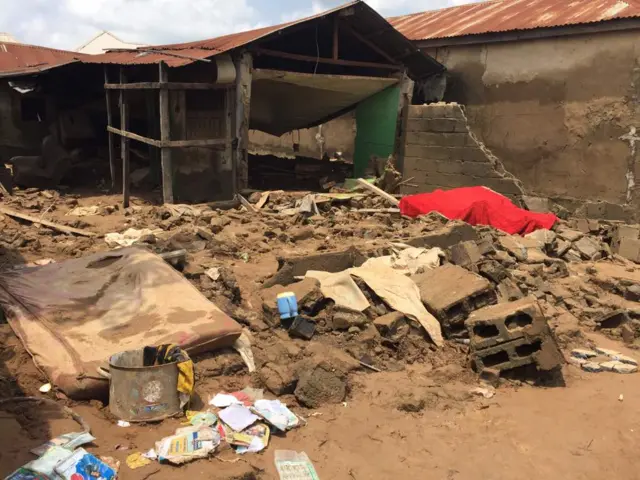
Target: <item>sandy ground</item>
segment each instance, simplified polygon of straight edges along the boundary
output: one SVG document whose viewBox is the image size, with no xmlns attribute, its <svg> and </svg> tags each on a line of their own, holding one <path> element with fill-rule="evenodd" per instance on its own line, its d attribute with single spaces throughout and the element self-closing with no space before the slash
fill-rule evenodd
<svg viewBox="0 0 640 480">
<path fill-rule="evenodd" d="M 122 465 L 120 478 L 167 480 L 180 476 L 215 479 L 277 478 L 272 458 L 276 449 L 293 449 L 307 452 L 323 479 L 383 479 L 408 477 L 442 479 L 572 478 L 577 479 L 617 478 L 638 479 L 640 462 L 633 453 L 639 446 L 640 412 L 636 407 L 640 394 L 640 384 L 635 375 L 587 374 L 572 365 L 563 369 L 567 387 L 543 388 L 525 385 L 502 387 L 491 400 L 468 395 L 469 387 L 419 368 L 396 373 L 358 374 L 354 379 L 357 386 L 346 404 L 320 408 L 316 411 L 297 410 L 308 418 L 308 425 L 279 438 L 274 437 L 268 449 L 261 454 L 240 457 L 225 449 L 211 459 L 197 461 L 182 467 L 151 465 L 132 471 Z M 168 420 L 160 424 L 118 428 L 92 405 L 78 404 L 73 408 L 90 423 L 97 440 L 89 451 L 123 460 L 132 451 L 149 449 L 154 441 L 176 428 L 179 420 Z M 1 421 L 3 447 L 0 459 L 0 474 L 5 475 L 31 457 L 26 451 L 46 439 L 34 429 L 22 429 L 5 417 Z M 419 413 L 408 413 L 397 409 L 399 399 L 406 395 L 419 396 L 435 389 L 437 399 Z M 39 411 L 40 421 L 54 435 L 77 429 L 77 425 L 46 408 Z M 599 344 L 619 348 L 620 344 L 596 337 Z M 131 450 L 116 450 L 117 445 L 127 446 Z M 200 385 L 199 392 L 206 395 L 206 386 Z"/>
<path fill-rule="evenodd" d="M 309 423 L 285 436 L 274 436 L 265 452 L 241 457 L 223 446 L 215 456 L 179 467 L 154 464 L 132 471 L 123 463 L 129 453 L 149 450 L 157 440 L 172 433 L 181 424 L 179 419 L 120 428 L 101 402 L 76 403 L 50 392 L 49 397 L 70 406 L 87 420 L 97 441 L 86 448 L 92 453 L 114 457 L 122 461 L 119 478 L 126 480 L 167 480 L 179 477 L 211 479 L 276 479 L 274 451 L 281 448 L 307 452 L 322 479 L 384 479 L 408 477 L 436 479 L 534 479 L 546 478 L 598 479 L 640 479 L 640 462 L 633 453 L 638 448 L 640 376 L 608 373 L 589 374 L 572 365 L 564 366 L 565 387 L 544 388 L 514 381 L 500 387 L 490 400 L 469 393 L 481 384 L 468 366 L 465 351 L 454 344 L 413 364 L 400 364 L 399 370 L 380 373 L 361 371 L 351 374 L 347 402 L 311 410 L 299 407 L 292 396 L 281 398 Z M 312 225 L 289 225 L 288 220 L 237 213 L 220 238 L 227 244 L 251 253 L 247 264 L 235 256 L 206 251 L 190 255 L 185 275 L 198 286 L 204 268 L 221 265 L 232 270 L 243 294 L 242 308 L 259 312 L 260 301 L 256 296 L 261 280 L 276 272 L 276 256 L 346 249 L 351 244 L 374 246 L 430 231 L 430 224 L 385 216 L 358 216 L 348 212 L 342 217 L 326 215 Z M 5 475 L 34 458 L 28 450 L 57 435 L 78 430 L 78 426 L 50 406 L 1 406 L 0 411 L 0 475 Z M 101 234 L 159 224 L 162 220 L 150 214 L 140 219 L 135 213 L 116 210 L 108 215 L 74 218 L 64 214 L 76 205 L 115 206 L 120 197 L 83 195 L 76 200 L 39 197 L 37 205 L 14 203 L 9 206 L 59 222 L 82 221 L 81 227 Z M 3 218 L 6 237 L 15 238 L 17 263 L 49 257 L 59 260 L 108 249 L 101 239 L 81 239 L 51 234 L 35 226 Z M 7 325 L 0 325 L 0 399 L 15 395 L 40 395 L 36 389 L 47 381 Z M 258 379 L 244 371 L 240 359 L 219 355 L 196 361 L 198 401 L 192 406 L 199 409 L 208 398 L 221 390 L 234 391 L 249 385 L 258 386 Z M 574 326 L 570 336 L 578 346 L 586 346 L 585 334 L 598 344 L 637 357 L 638 351 L 626 349 L 622 343 Z M 304 227 L 314 228 L 314 237 L 296 242 L 290 239 Z M 313 340 L 341 345 L 342 336 L 322 335 Z M 270 330 L 257 336 L 264 344 L 277 334 Z M 223 294 L 215 292 L 208 296 L 214 301 L 226 301 Z M 569 285 L 578 277 L 574 274 L 557 282 Z M 135 197 L 133 205 L 145 205 L 144 201 Z"/>
</svg>

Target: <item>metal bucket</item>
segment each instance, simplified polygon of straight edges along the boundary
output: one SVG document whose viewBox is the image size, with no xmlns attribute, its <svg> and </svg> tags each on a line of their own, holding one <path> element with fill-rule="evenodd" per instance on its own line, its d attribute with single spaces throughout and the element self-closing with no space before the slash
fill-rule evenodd
<svg viewBox="0 0 640 480">
<path fill-rule="evenodd" d="M 121 352 L 110 357 L 109 362 L 110 370 L 109 374 L 100 368 L 99 372 L 110 379 L 109 409 L 111 413 L 120 419 L 131 422 L 156 421 L 181 413 L 179 394 L 177 390 L 178 374 L 177 362 L 151 366 L 144 366 L 142 349 L 138 350 Z"/>
</svg>

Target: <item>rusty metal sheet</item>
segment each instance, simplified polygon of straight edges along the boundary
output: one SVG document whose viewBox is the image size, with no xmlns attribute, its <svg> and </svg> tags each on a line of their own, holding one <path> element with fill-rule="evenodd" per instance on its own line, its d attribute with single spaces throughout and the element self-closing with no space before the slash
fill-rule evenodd
<svg viewBox="0 0 640 480">
<path fill-rule="evenodd" d="M 60 50 L 39 46 L 5 42 L 0 42 L 0 74 L 6 74 L 14 72 L 23 72 L 27 73 L 43 71 L 58 66 L 63 65 L 80 60 L 87 57 L 87 55 L 75 52 Z"/>
<path fill-rule="evenodd" d="M 634 0 L 494 0 L 391 18 L 387 19 L 393 26 L 411 40 L 425 40 L 488 33 L 492 33 L 593 23 L 617 19 L 640 17 L 640 3 Z"/>
</svg>

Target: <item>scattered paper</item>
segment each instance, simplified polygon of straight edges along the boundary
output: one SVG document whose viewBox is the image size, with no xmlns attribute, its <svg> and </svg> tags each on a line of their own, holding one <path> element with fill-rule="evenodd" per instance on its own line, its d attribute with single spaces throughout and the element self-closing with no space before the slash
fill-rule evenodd
<svg viewBox="0 0 640 480">
<path fill-rule="evenodd" d="M 164 438 L 156 443 L 155 450 L 156 451 L 160 462 L 169 462 L 175 464 L 182 464 L 200 458 L 206 458 L 219 445 L 221 438 L 218 432 L 214 429 L 210 427 L 188 427 L 175 430 L 175 435 Z"/>
<path fill-rule="evenodd" d="M 211 426 L 215 424 L 218 420 L 217 416 L 213 413 L 209 412 L 204 412 L 194 411 L 186 410 L 187 423 L 196 426 Z"/>
<path fill-rule="evenodd" d="M 320 480 L 311 461 L 305 452 L 300 453 L 293 451 L 275 450 L 275 463 L 277 471 L 281 480 Z"/>
<path fill-rule="evenodd" d="M 42 393 L 47 393 L 51 391 L 52 387 L 53 386 L 49 383 L 46 383 L 39 388 L 39 391 Z"/>
<path fill-rule="evenodd" d="M 257 453 L 265 449 L 268 445 L 270 435 L 270 431 L 269 427 L 263 424 L 257 424 L 239 433 L 233 433 L 228 441 L 231 444 L 237 446 L 236 452 L 239 454 L 250 453 Z"/>
<path fill-rule="evenodd" d="M 234 404 L 242 404 L 242 402 L 232 395 L 223 393 L 217 393 L 209 402 L 209 404 L 219 408 L 224 408 Z"/>
<path fill-rule="evenodd" d="M 141 238 L 152 235 L 157 235 L 163 233 L 163 230 L 159 229 L 152 230 L 148 229 L 139 229 L 130 228 L 122 233 L 118 233 L 114 232 L 106 234 L 104 238 L 108 246 L 112 248 L 119 247 L 128 247 L 138 242 Z"/>
<path fill-rule="evenodd" d="M 158 456 L 154 448 L 152 448 L 147 452 L 142 454 L 142 456 L 148 459 L 153 460 L 157 460 Z"/>
<path fill-rule="evenodd" d="M 237 432 L 239 432 L 247 428 L 258 420 L 258 416 L 253 413 L 246 407 L 242 405 L 233 404 L 219 412 L 219 416 L 222 421 L 232 429 Z"/>
<path fill-rule="evenodd" d="M 213 267 L 211 268 L 210 268 L 204 272 L 211 280 L 216 281 L 220 278 L 221 274 L 220 269 L 219 267 Z"/>
<path fill-rule="evenodd" d="M 77 207 L 67 213 L 67 215 L 72 216 L 93 216 L 101 214 L 101 207 L 97 206 L 90 206 L 88 207 Z"/>
<path fill-rule="evenodd" d="M 122 420 L 118 420 L 117 425 L 120 427 L 126 428 L 131 426 L 130 422 Z"/>
<path fill-rule="evenodd" d="M 253 353 L 251 347 L 251 343 L 250 334 L 247 329 L 243 329 L 242 333 L 234 343 L 233 348 L 238 352 L 245 363 L 250 373 L 254 372 L 256 370 L 254 358 Z"/>
<path fill-rule="evenodd" d="M 31 450 L 34 455 L 41 456 L 45 454 L 51 447 L 63 447 L 68 450 L 72 451 L 80 446 L 91 442 L 95 440 L 94 436 L 87 432 L 71 432 L 73 433 L 64 434 L 50 440 L 44 444 Z"/>
<path fill-rule="evenodd" d="M 253 410 L 273 426 L 282 431 L 287 431 L 299 425 L 299 418 L 294 414 L 279 400 L 257 400 L 254 405 Z"/>
<path fill-rule="evenodd" d="M 365 268 L 388 267 L 396 271 L 405 275 L 413 275 L 439 266 L 445 255 L 444 251 L 436 247 L 431 249 L 412 247 L 402 244 L 394 244 L 392 255 L 370 258 L 361 266 Z"/>
<path fill-rule="evenodd" d="M 492 399 L 496 392 L 494 387 L 479 387 L 472 390 L 471 393 L 482 396 L 487 399 Z"/>
</svg>

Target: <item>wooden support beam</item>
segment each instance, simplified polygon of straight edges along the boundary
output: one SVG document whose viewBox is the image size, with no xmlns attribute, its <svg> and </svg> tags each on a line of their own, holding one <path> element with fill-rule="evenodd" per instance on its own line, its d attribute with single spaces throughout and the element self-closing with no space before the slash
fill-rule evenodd
<svg viewBox="0 0 640 480">
<path fill-rule="evenodd" d="M 109 161 L 111 180 L 111 191 L 114 192 L 116 183 L 116 173 L 115 144 L 114 146 L 115 137 L 110 131 L 108 134 L 108 141 Z M 111 93 L 108 89 L 105 92 L 106 100 L 107 122 L 107 128 L 110 128 L 113 124 Z M 105 84 L 109 82 L 108 75 L 108 66 L 104 65 L 104 74 Z"/>
<path fill-rule="evenodd" d="M 153 90 L 144 90 L 145 99 L 145 103 L 147 119 L 147 137 L 151 139 L 159 138 L 160 134 L 159 127 L 158 98 L 157 93 Z M 160 164 L 160 151 L 154 145 L 148 145 L 150 176 L 154 185 L 157 185 L 161 183 Z"/>
<path fill-rule="evenodd" d="M 186 59 L 196 61 L 200 61 L 206 63 L 211 63 L 213 60 L 206 58 L 200 58 L 193 56 L 173 52 L 169 52 L 165 50 L 160 50 L 149 48 L 139 48 L 136 50 L 164 55 L 177 58 Z M 213 56 L 216 53 L 212 53 Z"/>
<path fill-rule="evenodd" d="M 236 70 L 236 81 L 234 115 L 234 126 L 235 136 L 237 143 L 235 149 L 235 155 L 232 166 L 235 170 L 234 175 L 235 186 L 234 191 L 235 192 L 248 187 L 248 153 L 250 110 L 252 81 L 253 59 L 252 55 L 248 52 L 244 52 L 235 60 Z"/>
<path fill-rule="evenodd" d="M 203 139 L 181 140 L 170 140 L 164 141 L 160 140 L 156 140 L 130 132 L 121 130 L 113 127 L 108 127 L 107 130 L 111 133 L 119 135 L 127 139 L 138 141 L 161 149 L 178 148 L 201 147 L 225 147 L 232 142 L 226 139 Z"/>
<path fill-rule="evenodd" d="M 385 64 L 370 62 L 355 61 L 351 60 L 333 59 L 321 57 L 315 57 L 278 51 L 274 50 L 256 47 L 252 50 L 258 54 L 287 59 L 315 63 L 322 63 L 345 66 L 355 67 L 372 68 L 397 71 L 401 71 L 403 67 L 397 64 Z"/>
<path fill-rule="evenodd" d="M 130 174 L 129 141 L 128 137 L 122 136 L 121 139 L 121 150 L 123 185 L 123 207 L 128 209 L 130 202 Z M 120 121 L 121 130 L 126 131 L 128 128 L 128 123 L 129 115 L 126 94 L 122 89 L 119 93 Z M 123 67 L 120 67 L 120 83 L 126 83 L 126 75 Z"/>
<path fill-rule="evenodd" d="M 0 213 L 16 218 L 17 218 L 31 222 L 35 224 L 40 224 L 62 232 L 72 234 L 89 237 L 94 237 L 98 234 L 85 230 L 77 229 L 35 217 L 15 211 L 0 205 Z"/>
<path fill-rule="evenodd" d="M 333 59 L 338 61 L 339 55 L 339 23 L 340 17 L 336 15 L 333 20 Z"/>
<path fill-rule="evenodd" d="M 180 90 L 211 90 L 224 89 L 229 87 L 229 84 L 200 83 L 182 82 L 170 82 L 166 83 L 156 82 L 142 82 L 122 84 L 117 84 L 105 82 L 104 88 L 108 90 L 150 90 L 157 89 Z"/>
<path fill-rule="evenodd" d="M 361 186 L 370 191 L 385 199 L 393 205 L 397 207 L 399 205 L 399 201 L 394 197 L 385 191 L 361 178 L 357 178 L 357 183 Z"/>
<path fill-rule="evenodd" d="M 171 153 L 169 148 L 163 147 L 161 151 L 162 182 L 163 196 L 163 202 L 170 204 L 174 203 L 173 186 L 173 175 Z M 169 89 L 159 89 L 160 118 L 160 133 L 162 142 L 166 142 L 170 141 L 170 116 L 169 93 Z M 160 62 L 159 67 L 159 81 L 162 83 L 168 83 L 168 68 L 165 62 Z"/>
<path fill-rule="evenodd" d="M 163 146 L 161 141 L 156 140 L 137 134 L 112 127 L 107 127 L 108 132 L 118 135 L 124 138 L 133 140 L 149 145 L 160 148 Z"/>
<path fill-rule="evenodd" d="M 387 60 L 393 64 L 399 65 L 398 60 L 392 57 L 388 54 L 381 48 L 376 45 L 368 39 L 354 30 L 347 24 L 343 22 L 343 28 L 349 32 L 353 36 L 361 42 L 366 45 Z"/>
</svg>

